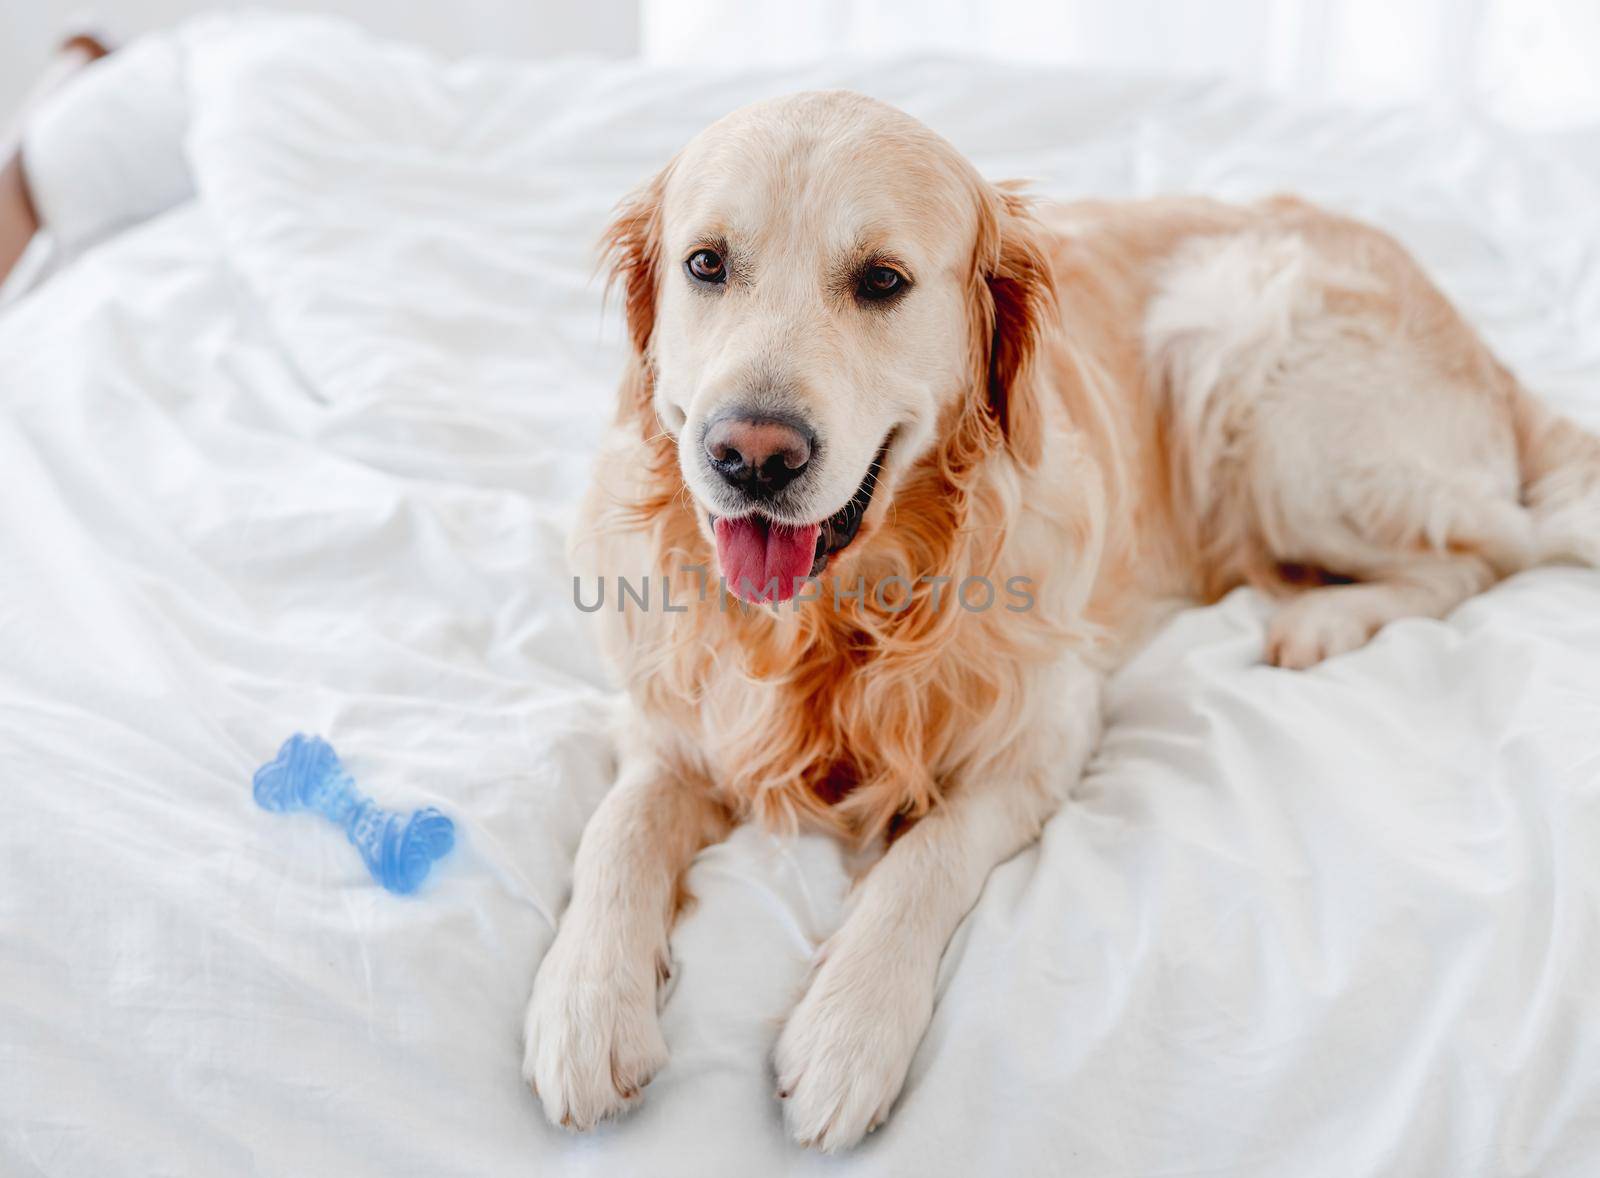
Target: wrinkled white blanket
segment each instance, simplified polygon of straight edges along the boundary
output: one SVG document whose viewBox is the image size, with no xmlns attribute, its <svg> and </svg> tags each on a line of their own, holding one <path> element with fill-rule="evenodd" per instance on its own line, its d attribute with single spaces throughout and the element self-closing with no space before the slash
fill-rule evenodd
<svg viewBox="0 0 1600 1178">
<path fill-rule="evenodd" d="M 620 368 L 619 332 L 602 314 L 591 249 L 610 205 L 703 125 L 751 97 L 822 84 L 870 90 L 924 117 L 994 176 L 1025 175 L 1051 195 L 1298 191 L 1386 225 L 1414 248 L 1533 388 L 1600 423 L 1600 175 L 1541 147 L 1416 111 L 1347 115 L 1257 101 L 1224 89 L 940 60 L 847 63 L 782 73 L 697 75 L 626 64 L 446 64 L 319 20 L 202 21 L 173 39 L 194 198 L 90 251 L 0 317 L 0 1165 L 3 1174 L 544 1175 L 1587 1175 L 1600 1160 L 1600 572 L 1558 568 L 1521 575 L 1442 620 L 1392 625 L 1369 648 L 1302 675 L 1258 666 L 1265 605 L 1247 591 L 1180 617 L 1112 683 L 1110 731 L 1089 779 L 1035 847 L 1002 866 L 945 955 L 937 1012 L 892 1120 L 850 1157 L 822 1160 L 786 1142 L 765 1058 L 817 942 L 832 929 L 848 877 L 837 847 L 745 830 L 698 860 L 663 1022 L 673 1058 L 636 1115 L 580 1139 L 548 1126 L 519 1078 L 521 1008 L 559 913 L 578 831 L 608 782 L 605 679 L 563 569 L 563 536 Z M 296 728 L 327 734 L 367 791 L 392 806 L 437 805 L 456 819 L 461 845 L 415 898 L 381 892 L 333 828 L 256 809 L 249 774 Z"/>
</svg>

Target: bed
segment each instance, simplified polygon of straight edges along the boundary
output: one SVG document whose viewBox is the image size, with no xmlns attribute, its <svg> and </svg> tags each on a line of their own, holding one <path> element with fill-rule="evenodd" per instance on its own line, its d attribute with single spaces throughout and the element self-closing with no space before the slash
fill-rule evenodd
<svg viewBox="0 0 1600 1178">
<path fill-rule="evenodd" d="M 743 829 L 696 861 L 662 1020 L 673 1058 L 635 1114 L 580 1138 L 548 1125 L 519 1077 L 522 1007 L 559 915 L 578 834 L 609 780 L 612 692 L 564 568 L 564 536 L 624 358 L 616 307 L 604 312 L 592 248 L 611 205 L 703 125 L 749 99 L 805 87 L 850 86 L 904 105 L 997 177 L 1022 176 L 1050 196 L 1297 191 L 1390 228 L 1410 246 L 1534 389 L 1600 429 L 1600 158 L 1425 110 L 1312 110 L 1219 86 L 929 58 L 835 63 L 780 72 L 678 71 L 635 63 L 442 61 L 320 18 L 208 18 L 126 48 L 83 75 L 138 176 L 83 179 L 70 130 L 36 124 L 25 148 L 42 218 L 59 239 L 50 271 L 0 312 L 0 1172 L 9 1175 L 1297 1175 L 1588 1175 L 1600 1159 L 1600 572 L 1556 567 L 1518 575 L 1441 621 L 1408 620 L 1309 674 L 1260 665 L 1266 603 L 1247 590 L 1177 616 L 1110 684 L 1110 727 L 1090 774 L 1035 847 L 1000 866 L 944 956 L 936 1014 L 891 1121 L 849 1156 L 816 1157 L 786 1141 L 766 1057 L 818 944 L 836 923 L 854 860 L 828 839 Z M 459 844 L 414 897 L 379 890 L 335 829 L 254 807 L 250 774 L 295 730 L 326 734 L 364 788 L 394 807 L 435 805 L 455 819 Z"/>
</svg>

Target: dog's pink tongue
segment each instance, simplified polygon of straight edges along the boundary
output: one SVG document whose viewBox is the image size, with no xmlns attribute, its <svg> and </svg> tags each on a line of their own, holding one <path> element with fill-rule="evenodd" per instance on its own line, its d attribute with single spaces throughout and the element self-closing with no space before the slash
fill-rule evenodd
<svg viewBox="0 0 1600 1178">
<path fill-rule="evenodd" d="M 729 588 L 742 599 L 753 602 L 786 601 L 795 595 L 797 579 L 808 576 L 813 565 L 820 524 L 812 524 L 798 527 L 771 523 L 758 516 L 733 520 L 718 518 L 714 526 L 720 566 Z"/>
</svg>

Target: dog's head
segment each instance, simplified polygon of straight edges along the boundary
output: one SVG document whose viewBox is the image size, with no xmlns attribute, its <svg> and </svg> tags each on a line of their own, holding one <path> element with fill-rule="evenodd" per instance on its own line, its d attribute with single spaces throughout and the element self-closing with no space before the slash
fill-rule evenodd
<svg viewBox="0 0 1600 1178">
<path fill-rule="evenodd" d="M 750 600 L 786 600 L 806 575 L 817 575 L 878 528 L 906 471 L 940 447 L 954 443 L 1033 463 L 1041 446 L 1039 405 L 1024 376 L 1052 292 L 1049 268 L 1023 200 L 984 181 L 950 145 L 903 112 L 856 94 L 807 93 L 744 108 L 708 128 L 623 206 L 608 235 L 615 278 L 624 288 L 629 331 L 645 377 L 634 385 L 637 403 L 623 407 L 649 436 L 664 430 L 676 441 L 679 468 L 731 589 Z"/>
</svg>

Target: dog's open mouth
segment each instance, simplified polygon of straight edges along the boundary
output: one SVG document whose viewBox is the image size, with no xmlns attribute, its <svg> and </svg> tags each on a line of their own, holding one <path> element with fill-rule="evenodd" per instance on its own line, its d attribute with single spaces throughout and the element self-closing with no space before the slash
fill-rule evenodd
<svg viewBox="0 0 1600 1178">
<path fill-rule="evenodd" d="M 792 525 L 775 522 L 757 513 L 735 519 L 710 516 L 716 540 L 719 563 L 728 586 L 739 598 L 757 603 L 786 601 L 795 595 L 798 581 L 821 574 L 831 557 L 846 548 L 854 540 L 869 507 L 892 440 L 892 433 L 880 448 L 853 497 L 841 509 L 819 523 Z"/>
</svg>

